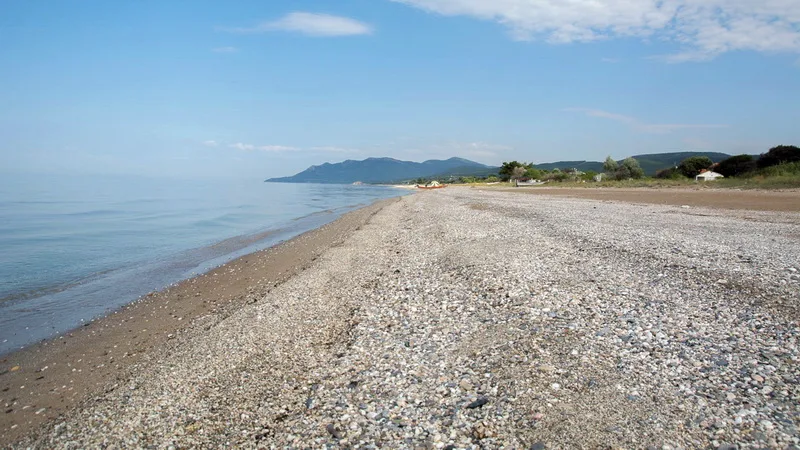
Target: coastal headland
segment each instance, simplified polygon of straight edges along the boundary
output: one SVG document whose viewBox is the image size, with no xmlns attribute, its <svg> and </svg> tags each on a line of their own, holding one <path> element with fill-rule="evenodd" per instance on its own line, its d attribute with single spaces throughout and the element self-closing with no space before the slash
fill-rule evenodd
<svg viewBox="0 0 800 450">
<path fill-rule="evenodd" d="M 800 444 L 800 348 L 800 214 L 792 208 L 727 208 L 681 198 L 658 202 L 609 197 L 598 199 L 549 192 L 530 195 L 493 190 L 450 187 L 374 204 L 267 251 L 256 253 L 145 299 L 63 337 L 2 358 L 0 368 L 0 446 L 52 448 L 121 447 L 339 447 L 440 448 L 733 448 L 725 446 L 784 448 Z M 798 200 L 790 195 L 779 204 Z"/>
</svg>

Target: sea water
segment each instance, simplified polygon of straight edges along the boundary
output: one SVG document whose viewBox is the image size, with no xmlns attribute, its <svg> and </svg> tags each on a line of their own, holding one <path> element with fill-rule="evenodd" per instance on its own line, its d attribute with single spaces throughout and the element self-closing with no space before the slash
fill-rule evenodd
<svg viewBox="0 0 800 450">
<path fill-rule="evenodd" d="M 150 292 L 205 271 L 245 254 L 265 248 L 332 221 L 345 212 L 380 199 L 402 195 L 404 191 L 388 187 L 337 185 L 264 183 L 260 180 L 176 180 L 131 177 L 95 176 L 88 177 L 6 175 L 0 178 L 0 355 L 76 327 L 85 321 L 108 313 Z"/>
</svg>

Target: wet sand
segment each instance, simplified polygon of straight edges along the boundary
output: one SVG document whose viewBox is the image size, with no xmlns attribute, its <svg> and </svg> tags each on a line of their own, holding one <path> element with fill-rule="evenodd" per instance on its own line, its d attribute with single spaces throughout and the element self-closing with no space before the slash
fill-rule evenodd
<svg viewBox="0 0 800 450">
<path fill-rule="evenodd" d="M 254 298 L 259 298 L 294 275 L 304 270 L 326 250 L 339 244 L 385 206 L 398 199 L 387 199 L 349 213 L 331 223 L 268 249 L 244 256 L 209 272 L 156 293 L 152 293 L 109 315 L 56 338 L 36 344 L 26 349 L 0 357 L 0 447 L 4 448 L 49 421 L 57 418 L 72 408 L 111 388 L 137 367 L 146 366 L 181 333 L 201 331 L 214 325 Z"/>
<path fill-rule="evenodd" d="M 702 189 L 664 188 L 572 188 L 533 187 L 513 188 L 492 188 L 488 187 L 478 189 L 497 190 L 535 195 L 563 196 L 587 199 L 665 205 L 683 205 L 735 210 L 777 211 L 786 212 L 800 212 L 800 191 L 796 190 L 775 191 L 769 190 Z"/>
</svg>

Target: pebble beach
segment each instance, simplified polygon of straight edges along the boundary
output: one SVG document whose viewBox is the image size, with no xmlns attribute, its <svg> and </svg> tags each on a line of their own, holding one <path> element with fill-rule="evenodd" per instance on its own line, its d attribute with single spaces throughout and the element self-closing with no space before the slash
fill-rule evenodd
<svg viewBox="0 0 800 450">
<path fill-rule="evenodd" d="M 800 212 L 728 210 L 673 204 L 642 204 L 450 187 L 386 202 L 333 246 L 314 254 L 313 261 L 284 281 L 248 291 L 224 316 L 196 315 L 148 355 L 76 405 L 7 444 L 14 448 L 217 448 L 406 448 L 413 449 L 704 448 L 729 449 L 800 447 Z M 19 408 L 3 396 L 5 408 Z"/>
</svg>

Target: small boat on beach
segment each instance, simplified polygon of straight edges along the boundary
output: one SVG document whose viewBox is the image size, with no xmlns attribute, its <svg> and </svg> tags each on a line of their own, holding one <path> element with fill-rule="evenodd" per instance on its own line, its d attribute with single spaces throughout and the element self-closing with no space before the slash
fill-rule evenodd
<svg viewBox="0 0 800 450">
<path fill-rule="evenodd" d="M 438 189 L 446 187 L 447 186 L 436 181 L 433 181 L 429 183 L 423 186 L 424 185 L 417 185 L 416 187 L 419 189 Z"/>
<path fill-rule="evenodd" d="M 536 180 L 522 181 L 516 180 L 514 181 L 515 187 L 536 186 L 542 185 L 546 183 L 544 181 Z"/>
</svg>

